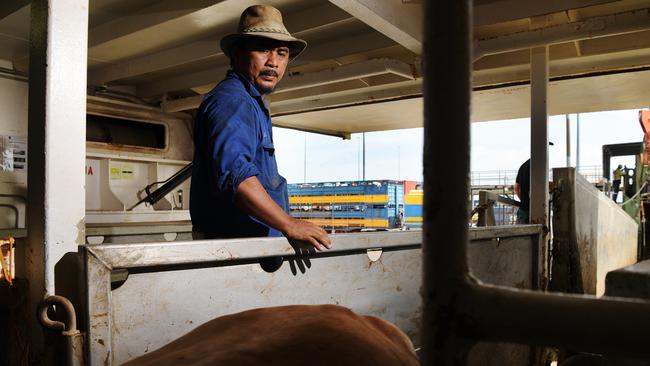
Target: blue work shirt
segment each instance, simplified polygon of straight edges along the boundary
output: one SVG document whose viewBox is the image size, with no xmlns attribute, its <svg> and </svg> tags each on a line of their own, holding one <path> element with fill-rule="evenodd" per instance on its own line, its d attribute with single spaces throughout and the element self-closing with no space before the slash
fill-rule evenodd
<svg viewBox="0 0 650 366">
<path fill-rule="evenodd" d="M 272 136 L 272 125 L 268 108 L 257 88 L 237 72 L 231 70 L 227 73 L 226 78 L 204 97 L 195 120 L 194 133 L 195 150 L 190 195 L 190 212 L 194 231 L 203 233 L 206 237 L 219 238 L 282 236 L 281 232 L 264 224 L 240 210 L 235 204 L 235 198 L 239 185 L 249 177 L 256 176 L 271 198 L 288 213 L 288 198 L 286 180 L 278 173 Z"/>
</svg>

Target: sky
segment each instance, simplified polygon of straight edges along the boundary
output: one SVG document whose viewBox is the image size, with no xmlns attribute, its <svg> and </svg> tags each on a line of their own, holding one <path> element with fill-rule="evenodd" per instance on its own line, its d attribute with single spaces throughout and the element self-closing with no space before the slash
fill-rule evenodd
<svg viewBox="0 0 650 366">
<path fill-rule="evenodd" d="M 362 134 L 353 134 L 349 141 L 340 138 L 274 127 L 274 142 L 279 170 L 289 183 L 358 180 L 362 179 Z M 502 171 L 515 171 L 530 155 L 530 119 L 524 119 L 473 123 L 471 129 L 471 172 Z M 399 130 L 365 133 L 366 169 L 365 175 L 367 180 L 393 179 L 422 181 L 422 162 L 423 132 L 421 128 Z M 602 165 L 602 145 L 642 141 L 643 133 L 638 120 L 638 109 L 580 114 L 580 167 L 590 167 L 595 170 Z M 550 168 L 566 166 L 566 115 L 549 117 L 549 140 L 555 144 L 549 147 L 549 164 Z M 576 114 L 570 114 L 571 166 L 576 165 Z M 632 158 L 612 158 L 612 165 L 621 164 L 634 165 Z"/>
</svg>

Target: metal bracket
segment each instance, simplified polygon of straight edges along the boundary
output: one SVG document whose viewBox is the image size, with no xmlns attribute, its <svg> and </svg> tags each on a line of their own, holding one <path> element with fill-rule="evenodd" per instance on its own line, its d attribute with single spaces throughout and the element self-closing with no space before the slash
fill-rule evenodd
<svg viewBox="0 0 650 366">
<path fill-rule="evenodd" d="M 46 298 L 39 304 L 37 314 L 38 321 L 43 327 L 51 330 L 60 331 L 62 335 L 66 337 L 67 351 L 68 352 L 66 362 L 67 366 L 82 366 L 86 363 L 84 362 L 83 341 L 83 334 L 76 329 L 76 313 L 73 305 L 66 297 L 54 295 Z M 59 321 L 55 321 L 50 319 L 47 312 L 51 305 L 61 307 L 65 313 L 67 324 Z"/>
<path fill-rule="evenodd" d="M 379 260 L 383 252 L 383 249 L 381 248 L 374 248 L 370 249 L 367 249 L 366 253 L 368 257 L 371 262 L 375 262 Z"/>
</svg>

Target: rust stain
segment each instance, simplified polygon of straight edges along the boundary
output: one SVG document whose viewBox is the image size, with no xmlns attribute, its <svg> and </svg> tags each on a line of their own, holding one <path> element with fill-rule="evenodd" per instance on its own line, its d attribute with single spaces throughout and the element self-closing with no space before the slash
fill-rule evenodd
<svg viewBox="0 0 650 366">
<path fill-rule="evenodd" d="M 381 258 L 374 262 L 370 261 L 369 261 L 367 269 L 371 269 L 373 263 L 378 263 L 381 265 L 381 269 L 383 273 L 392 272 L 391 270 L 387 269 L 383 262 L 383 259 Z"/>
<path fill-rule="evenodd" d="M 382 269 L 382 272 L 384 273 L 393 272 L 389 269 L 387 269 L 383 262 L 384 261 L 380 258 L 378 261 L 381 265 Z"/>
<path fill-rule="evenodd" d="M 269 294 L 272 292 L 274 285 L 274 281 L 275 277 L 273 273 L 271 277 L 271 278 L 267 285 L 260 291 L 260 294 L 265 295 Z"/>
<path fill-rule="evenodd" d="M 93 318 L 104 317 L 108 315 L 108 313 L 104 312 L 105 313 L 93 314 Z"/>
<path fill-rule="evenodd" d="M 107 352 L 106 357 L 104 361 L 104 365 L 106 366 L 110 365 L 109 360 L 110 356 L 110 352 Z"/>
<path fill-rule="evenodd" d="M 416 310 L 408 319 L 409 322 L 414 325 L 416 329 L 419 329 L 420 323 L 421 325 L 422 311 L 422 307 L 420 304 Z"/>
<path fill-rule="evenodd" d="M 521 280 L 523 281 L 518 282 L 513 285 L 513 287 L 520 289 L 526 289 L 527 287 L 525 281 L 526 280 Z"/>
</svg>

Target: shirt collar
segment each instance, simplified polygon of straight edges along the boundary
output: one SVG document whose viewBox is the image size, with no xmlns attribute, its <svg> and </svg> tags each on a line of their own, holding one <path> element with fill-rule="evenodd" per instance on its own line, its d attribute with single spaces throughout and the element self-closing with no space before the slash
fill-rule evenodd
<svg viewBox="0 0 650 366">
<path fill-rule="evenodd" d="M 260 105 L 266 113 L 268 115 L 270 115 L 270 110 L 268 105 L 262 97 L 262 95 L 256 87 L 245 77 L 240 73 L 232 69 L 228 71 L 227 76 L 228 77 L 236 78 L 240 80 L 251 97 L 257 100 Z"/>
</svg>

